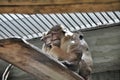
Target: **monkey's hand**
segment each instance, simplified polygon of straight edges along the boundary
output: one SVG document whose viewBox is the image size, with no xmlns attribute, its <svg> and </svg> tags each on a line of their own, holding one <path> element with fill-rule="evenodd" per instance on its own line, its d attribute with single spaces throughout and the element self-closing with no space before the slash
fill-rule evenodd
<svg viewBox="0 0 120 80">
<path fill-rule="evenodd" d="M 51 44 L 51 48 L 49 53 L 54 57 L 59 59 L 57 60 L 65 60 L 69 59 L 69 57 L 68 53 L 65 52 L 57 46 L 56 46 L 53 44 Z"/>
<path fill-rule="evenodd" d="M 66 61 L 61 61 L 67 68 L 77 73 L 79 73 L 79 62 L 77 61 L 71 62 L 64 60 Z"/>
<path fill-rule="evenodd" d="M 84 60 L 81 60 L 79 64 L 79 75 L 80 75 L 86 79 L 84 80 L 89 80 L 90 78 L 90 76 L 92 72 L 92 68 L 90 67 L 89 66 Z"/>
<path fill-rule="evenodd" d="M 55 45 L 54 46 L 60 47 L 60 40 L 58 39 L 56 40 L 51 41 L 51 45 Z"/>
</svg>

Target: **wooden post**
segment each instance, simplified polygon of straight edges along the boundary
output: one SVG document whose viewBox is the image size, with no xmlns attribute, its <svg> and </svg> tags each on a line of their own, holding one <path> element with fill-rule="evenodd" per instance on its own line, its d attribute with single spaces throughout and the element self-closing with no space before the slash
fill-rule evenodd
<svg viewBox="0 0 120 80">
<path fill-rule="evenodd" d="M 65 67 L 63 65 L 56 61 L 51 58 L 43 53 L 42 51 L 31 44 L 28 43 L 24 40 L 23 40 L 16 38 L 12 38 L 10 39 L 6 39 L 0 40 L 0 58 L 12 64 L 29 73 L 30 73 L 35 76 L 40 80 L 85 80 L 82 77 L 72 72 Z"/>
</svg>

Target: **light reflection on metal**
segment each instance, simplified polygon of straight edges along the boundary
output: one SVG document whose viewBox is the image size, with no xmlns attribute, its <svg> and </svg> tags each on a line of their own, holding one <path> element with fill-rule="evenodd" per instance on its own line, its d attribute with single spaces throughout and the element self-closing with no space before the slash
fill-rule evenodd
<svg viewBox="0 0 120 80">
<path fill-rule="evenodd" d="M 76 31 L 77 30 L 89 28 L 96 27 L 102 25 L 108 24 L 119 23 L 120 21 L 120 11 L 110 11 L 108 12 L 101 12 L 79 13 L 80 12 L 72 13 L 65 13 L 49 14 L 35 14 L 31 15 L 23 14 L 0 14 L 0 39 L 8 38 L 11 37 L 18 36 L 25 39 L 30 39 L 39 37 L 43 34 L 41 33 L 44 32 L 48 30 L 53 26 L 57 24 L 61 24 L 65 26 L 68 30 L 72 31 Z"/>
</svg>

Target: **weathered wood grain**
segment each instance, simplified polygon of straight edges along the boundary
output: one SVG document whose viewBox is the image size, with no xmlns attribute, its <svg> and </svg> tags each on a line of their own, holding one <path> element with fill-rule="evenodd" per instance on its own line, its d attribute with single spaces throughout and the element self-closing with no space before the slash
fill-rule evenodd
<svg viewBox="0 0 120 80">
<path fill-rule="evenodd" d="M 80 4 L 90 3 L 88 4 L 93 3 L 97 3 L 95 4 L 100 3 L 110 3 L 119 2 L 119 0 L 0 0 L 1 4 L 2 5 L 14 5 L 12 4 L 20 5 L 37 5 L 35 4 L 39 5 L 37 4 L 42 5 L 49 5 L 62 4 L 75 4 L 82 3 Z M 11 3 L 11 4 L 10 4 L 10 3 Z"/>
<path fill-rule="evenodd" d="M 32 45 L 28 43 L 23 40 L 16 38 L 12 38 L 10 39 L 6 39 L 0 40 L 0 58 L 13 64 L 14 65 L 27 72 L 30 73 L 38 78 L 38 79 L 43 80 L 85 80 L 82 77 L 77 75 L 70 71 L 59 63 L 54 60 L 46 55 L 39 49 L 38 49 Z"/>
<path fill-rule="evenodd" d="M 120 0 L 0 0 L 0 13 L 24 13 L 28 14 L 41 13 L 61 13 L 76 12 L 95 12 L 100 11 L 98 12 L 103 11 L 114 11 L 118 10 L 119 12 L 120 8 Z"/>
</svg>

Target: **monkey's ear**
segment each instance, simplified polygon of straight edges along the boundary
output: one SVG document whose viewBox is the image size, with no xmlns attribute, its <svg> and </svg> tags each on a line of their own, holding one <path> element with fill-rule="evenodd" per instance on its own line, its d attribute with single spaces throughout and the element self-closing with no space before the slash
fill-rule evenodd
<svg viewBox="0 0 120 80">
<path fill-rule="evenodd" d="M 41 36 L 40 40 L 43 41 L 45 37 L 48 33 L 48 32 L 49 31 L 45 32 L 42 33 L 42 38 Z"/>
<path fill-rule="evenodd" d="M 59 25 L 61 28 L 63 32 L 67 32 L 69 30 L 63 25 L 59 24 Z"/>
<path fill-rule="evenodd" d="M 83 33 L 79 31 L 78 34 L 79 34 L 79 38 L 81 41 L 84 37 Z"/>
<path fill-rule="evenodd" d="M 82 32 L 80 31 L 75 31 L 73 32 L 79 35 L 79 39 L 81 40 L 85 37 L 82 36 L 84 36 Z"/>
</svg>

